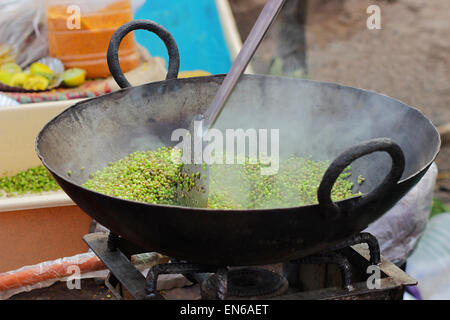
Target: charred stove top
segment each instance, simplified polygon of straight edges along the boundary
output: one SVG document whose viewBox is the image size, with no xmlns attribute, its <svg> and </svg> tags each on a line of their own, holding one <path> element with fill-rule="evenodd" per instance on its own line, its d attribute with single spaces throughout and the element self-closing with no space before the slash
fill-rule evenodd
<svg viewBox="0 0 450 320">
<path fill-rule="evenodd" d="M 402 299 L 404 287 L 417 285 L 417 282 L 392 263 L 381 256 L 377 239 L 369 233 L 357 234 L 325 252 L 276 265 L 257 267 L 223 267 L 199 265 L 173 259 L 168 263 L 157 264 L 150 268 L 146 277 L 131 263 L 132 256 L 147 252 L 134 244 L 113 234 L 92 233 L 85 236 L 84 240 L 110 271 L 108 286 L 118 298 L 124 298 L 124 289 L 129 294 L 125 295 L 134 299 L 165 299 L 157 290 L 158 276 L 165 274 L 181 274 L 193 283 L 199 284 L 201 298 L 206 300 L 273 299 Z"/>
</svg>

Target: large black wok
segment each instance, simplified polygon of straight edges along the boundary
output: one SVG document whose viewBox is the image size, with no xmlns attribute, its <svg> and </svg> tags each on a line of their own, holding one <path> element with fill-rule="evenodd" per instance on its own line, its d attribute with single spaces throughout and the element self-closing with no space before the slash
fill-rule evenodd
<svg viewBox="0 0 450 320">
<path fill-rule="evenodd" d="M 336 159 L 327 172 L 319 189 L 319 205 L 265 210 L 212 210 L 141 203 L 119 199 L 85 189 L 81 185 L 95 172 L 135 151 L 154 149 L 163 145 L 175 145 L 170 140 L 171 133 L 178 128 L 187 128 L 194 115 L 204 112 L 216 93 L 223 76 L 168 80 L 125 89 L 100 97 L 81 102 L 69 108 L 48 123 L 37 136 L 37 152 L 44 165 L 48 168 L 64 191 L 89 215 L 115 233 L 149 250 L 194 263 L 213 265 L 257 265 L 289 260 L 317 252 L 361 231 L 387 211 L 421 179 L 437 155 L 440 145 L 439 135 L 431 123 L 417 110 L 389 97 L 372 92 L 335 84 L 272 76 L 244 75 L 236 88 L 215 127 L 223 129 L 252 128 L 280 128 L 280 156 L 286 157 L 292 154 L 311 155 L 316 159 Z M 131 30 L 141 28 L 153 31 L 163 38 L 171 55 L 168 78 L 177 76 L 178 64 L 176 46 L 167 31 L 150 22 L 139 21 L 120 28 L 111 41 L 109 56 L 110 67 L 116 79 L 123 87 L 128 85 L 117 65 L 117 48 L 122 37 Z M 360 174 L 367 179 L 360 189 L 365 195 L 336 203 L 331 202 L 329 192 L 337 175 L 351 162 L 353 180 Z"/>
</svg>

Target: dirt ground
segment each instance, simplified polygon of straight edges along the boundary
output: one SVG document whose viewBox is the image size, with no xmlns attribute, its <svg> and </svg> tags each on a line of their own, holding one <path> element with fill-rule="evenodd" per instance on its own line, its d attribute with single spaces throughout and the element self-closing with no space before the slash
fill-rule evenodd
<svg viewBox="0 0 450 320">
<path fill-rule="evenodd" d="M 312 79 L 339 83 L 375 91 L 391 96 L 419 109 L 437 126 L 450 122 L 450 1 L 410 0 L 371 1 L 361 0 L 308 0 L 308 6 L 306 32 L 308 77 Z M 245 39 L 266 0 L 230 0 L 242 38 Z M 442 149 L 437 161 L 440 172 L 436 196 L 450 205 L 450 144 Z M 381 30 L 369 30 L 366 23 L 369 16 L 366 11 L 368 6 L 376 3 L 381 9 Z"/>
</svg>

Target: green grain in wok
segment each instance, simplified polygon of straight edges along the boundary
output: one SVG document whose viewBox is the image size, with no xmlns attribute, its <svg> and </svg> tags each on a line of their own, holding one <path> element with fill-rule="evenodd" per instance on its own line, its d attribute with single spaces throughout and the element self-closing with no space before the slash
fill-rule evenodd
<svg viewBox="0 0 450 320">
<path fill-rule="evenodd" d="M 150 203 L 165 204 L 174 204 L 177 196 L 177 187 L 178 183 L 187 188 L 192 185 L 192 179 L 188 177 L 182 177 L 181 172 L 181 166 L 183 165 L 173 161 L 176 156 L 171 148 L 164 147 L 155 151 L 137 152 L 133 153 L 126 157 L 93 174 L 91 179 L 84 184 L 84 187 L 106 194 L 124 199 Z"/>
<path fill-rule="evenodd" d="M 280 162 L 279 172 L 275 175 L 265 176 L 260 174 L 262 164 L 258 162 L 251 163 L 248 158 L 244 165 L 223 165 L 211 166 L 211 173 L 209 206 L 213 208 L 242 209 L 258 209 L 288 207 L 309 205 L 317 203 L 317 191 L 324 173 L 329 166 L 328 162 L 314 160 L 293 156 Z M 332 191 L 332 199 L 336 202 L 356 195 L 352 193 L 353 183 L 347 179 L 351 174 L 349 166 L 338 178 Z"/>
<path fill-rule="evenodd" d="M 243 209 L 284 207 L 308 205 L 317 203 L 317 190 L 323 175 L 329 164 L 328 162 L 296 157 L 280 161 L 280 168 L 278 174 L 269 176 L 262 175 L 260 170 L 263 164 L 246 159 L 244 164 L 226 165 L 210 165 L 210 187 L 208 207 L 214 209 Z M 179 159 L 180 154 L 170 148 L 164 147 L 157 150 L 133 153 L 126 157 L 91 175 L 91 179 L 86 182 L 83 186 L 98 192 L 125 199 L 149 203 L 177 205 L 177 187 L 188 189 L 193 188 L 196 177 L 182 176 L 181 172 L 182 164 L 173 159 Z M 347 179 L 351 174 L 349 166 L 338 179 L 332 191 L 332 199 L 336 201 L 355 196 L 352 191 L 353 183 Z"/>
</svg>

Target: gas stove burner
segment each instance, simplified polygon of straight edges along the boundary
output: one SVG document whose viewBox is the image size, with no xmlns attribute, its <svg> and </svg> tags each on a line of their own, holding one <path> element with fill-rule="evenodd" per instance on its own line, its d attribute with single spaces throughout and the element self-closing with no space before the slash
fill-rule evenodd
<svg viewBox="0 0 450 320">
<path fill-rule="evenodd" d="M 247 299 L 251 298 L 258 299 L 268 298 L 280 295 L 286 292 L 288 288 L 288 281 L 282 276 L 277 273 L 269 271 L 264 269 L 252 267 L 244 267 L 242 268 L 236 268 L 223 272 L 219 272 L 210 276 L 201 286 L 202 296 L 203 299 L 212 300 L 217 298 L 217 293 L 223 292 L 227 291 L 226 299 Z"/>
</svg>

